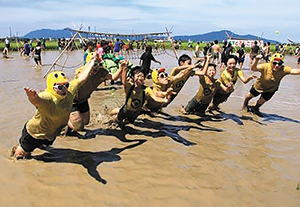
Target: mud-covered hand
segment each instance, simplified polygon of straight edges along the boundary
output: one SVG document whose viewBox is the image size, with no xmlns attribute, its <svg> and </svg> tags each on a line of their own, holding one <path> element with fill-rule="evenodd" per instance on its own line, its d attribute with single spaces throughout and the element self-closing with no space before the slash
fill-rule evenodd
<svg viewBox="0 0 300 207">
<path fill-rule="evenodd" d="M 40 99 L 36 91 L 35 90 L 28 87 L 24 87 L 24 91 L 25 91 L 29 101 L 34 105 L 36 106 L 40 103 Z"/>
</svg>

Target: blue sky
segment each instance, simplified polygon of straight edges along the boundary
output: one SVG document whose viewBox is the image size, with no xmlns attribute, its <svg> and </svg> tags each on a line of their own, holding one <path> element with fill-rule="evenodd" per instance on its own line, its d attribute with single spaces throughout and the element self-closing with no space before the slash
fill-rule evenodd
<svg viewBox="0 0 300 207">
<path fill-rule="evenodd" d="M 22 36 L 33 30 L 42 29 L 61 29 L 67 27 L 73 28 L 78 27 L 82 22 L 84 31 L 90 26 L 91 31 L 115 33 L 131 33 L 162 32 L 167 27 L 172 29 L 173 35 L 188 35 L 199 34 L 226 29 L 241 35 L 250 34 L 261 36 L 265 38 L 286 42 L 287 37 L 295 41 L 300 42 L 300 16 L 298 13 L 300 6 L 300 1 L 296 0 L 283 1 L 259 0 L 246 1 L 240 0 L 217 0 L 213 1 L 193 0 L 115 0 L 47 0 L 0 0 L 1 9 L 0 30 L 0 37 L 4 37 L 9 36 L 10 32 L 9 27 L 11 27 L 12 33 Z M 278 35 L 274 31 L 279 31 Z"/>
</svg>

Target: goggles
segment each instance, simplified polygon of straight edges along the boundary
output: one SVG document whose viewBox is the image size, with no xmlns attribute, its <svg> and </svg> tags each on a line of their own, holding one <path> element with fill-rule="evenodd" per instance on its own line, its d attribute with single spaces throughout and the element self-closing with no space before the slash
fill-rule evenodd
<svg viewBox="0 0 300 207">
<path fill-rule="evenodd" d="M 63 90 L 64 88 L 68 89 L 69 85 L 68 81 L 67 83 L 63 83 L 61 84 L 57 83 L 52 87 L 55 89 L 59 90 Z"/>
<path fill-rule="evenodd" d="M 163 78 L 169 77 L 168 76 L 168 74 L 164 72 L 160 72 L 162 73 L 159 73 L 158 77 Z"/>
<path fill-rule="evenodd" d="M 278 65 L 278 66 L 282 66 L 283 64 L 283 62 L 272 61 L 274 62 L 271 63 L 275 66 Z"/>
</svg>

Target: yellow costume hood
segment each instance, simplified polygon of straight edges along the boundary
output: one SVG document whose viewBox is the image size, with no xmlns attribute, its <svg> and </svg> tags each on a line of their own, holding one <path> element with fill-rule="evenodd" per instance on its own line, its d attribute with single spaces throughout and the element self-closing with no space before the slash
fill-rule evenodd
<svg viewBox="0 0 300 207">
<path fill-rule="evenodd" d="M 272 63 L 275 59 L 275 61 L 284 62 L 284 56 L 283 55 L 279 53 L 276 53 L 272 55 L 271 58 L 270 62 Z"/>
<path fill-rule="evenodd" d="M 46 80 L 47 84 L 47 87 L 45 91 L 51 94 L 56 97 L 56 98 L 60 100 L 64 98 L 66 96 L 62 96 L 56 93 L 56 92 L 53 88 L 54 85 L 58 83 L 62 84 L 63 83 L 67 83 L 68 81 L 68 80 L 65 76 L 65 74 L 61 71 L 55 71 L 49 74 L 48 75 Z"/>
<path fill-rule="evenodd" d="M 165 68 L 157 68 L 159 69 L 155 69 L 152 71 L 152 75 L 153 87 L 160 91 L 163 91 L 164 85 L 161 85 L 158 80 L 158 77 L 159 73 L 164 72 L 165 72 Z"/>
</svg>

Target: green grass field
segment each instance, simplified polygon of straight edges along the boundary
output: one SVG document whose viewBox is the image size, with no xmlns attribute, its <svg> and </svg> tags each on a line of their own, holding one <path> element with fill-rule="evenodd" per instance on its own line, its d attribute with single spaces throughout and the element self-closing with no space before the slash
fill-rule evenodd
<svg viewBox="0 0 300 207">
<path fill-rule="evenodd" d="M 23 46 L 23 45 L 20 41 L 12 40 L 10 46 L 10 51 L 18 51 L 18 47 L 20 50 Z M 53 40 L 51 41 L 46 41 L 46 46 L 45 50 L 58 50 L 57 44 L 57 40 Z M 188 42 L 182 42 L 180 49 L 185 50 L 195 50 L 196 42 L 193 42 L 192 47 L 193 48 L 189 48 L 188 46 Z M 291 46 L 289 46 L 288 45 L 286 54 L 293 54 L 293 50 L 294 52 L 296 48 L 296 46 L 289 47 Z M 165 45 L 166 49 L 171 49 L 171 45 L 170 42 L 165 42 Z M 4 48 L 5 47 L 5 43 L 4 42 L 0 42 L 0 50 L 2 51 Z M 200 43 L 200 50 L 203 51 L 203 49 L 207 43 Z M 154 49 L 154 41 L 148 41 L 148 45 L 151 45 Z M 274 52 L 275 52 L 275 45 L 271 45 L 271 51 Z M 246 47 L 245 50 L 247 53 L 250 52 L 250 47 Z M 76 41 L 77 48 L 76 46 L 75 49 L 79 48 L 79 41 Z M 32 45 L 34 47 L 35 47 L 37 42 L 35 40 Z M 161 48 L 162 48 L 161 43 L 158 43 L 158 47 Z M 219 44 L 222 48 L 222 44 L 223 43 Z M 239 48 L 233 48 L 236 50 Z M 134 48 L 136 45 L 137 44 L 134 44 Z M 127 43 L 126 40 L 125 43 Z"/>
</svg>

